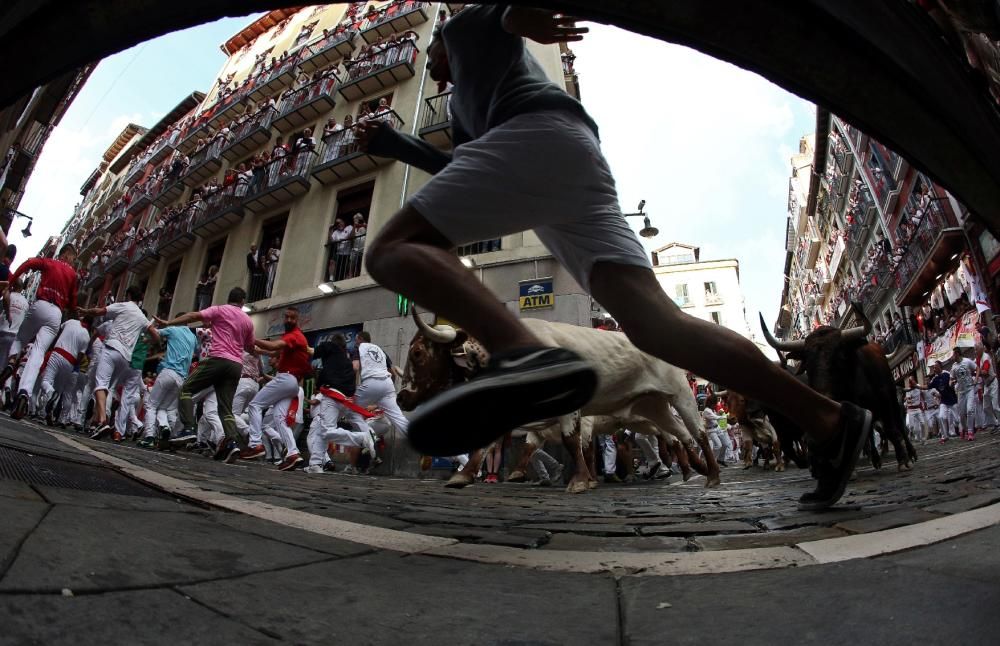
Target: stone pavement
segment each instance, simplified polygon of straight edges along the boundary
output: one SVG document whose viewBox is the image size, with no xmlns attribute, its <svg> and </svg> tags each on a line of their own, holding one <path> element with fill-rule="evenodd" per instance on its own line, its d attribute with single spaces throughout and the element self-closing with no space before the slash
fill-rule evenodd
<svg viewBox="0 0 1000 646">
<path fill-rule="evenodd" d="M 0 644 L 128 644 L 315 643 L 340 640 L 350 643 L 480 644 L 651 643 L 827 644 L 851 639 L 864 643 L 996 643 L 1000 617 L 989 610 L 1000 601 L 1000 528 L 994 527 L 925 548 L 873 559 L 791 569 L 692 576 L 635 576 L 554 572 L 384 551 L 181 500 L 130 479 L 36 427 L 1 418 L 0 427 L 0 599 Z M 798 542 L 803 538 L 863 532 L 934 518 L 999 500 L 995 470 L 1000 454 L 1000 438 L 987 435 L 975 441 L 925 449 L 915 471 L 905 474 L 861 470 L 843 509 L 826 515 L 794 512 L 794 499 L 807 484 L 807 473 L 725 470 L 723 488 L 705 491 L 698 482 L 605 487 L 582 496 L 519 485 L 475 486 L 459 492 L 442 489 L 441 482 L 276 472 L 258 465 L 223 466 L 195 456 L 160 454 L 124 445 L 81 442 L 109 454 L 214 491 L 374 526 L 533 550 L 631 551 L 708 550 Z"/>
</svg>

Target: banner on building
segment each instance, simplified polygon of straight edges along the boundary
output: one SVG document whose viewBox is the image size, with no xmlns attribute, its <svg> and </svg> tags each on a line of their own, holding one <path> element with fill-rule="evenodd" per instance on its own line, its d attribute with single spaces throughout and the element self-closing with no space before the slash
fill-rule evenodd
<svg viewBox="0 0 1000 646">
<path fill-rule="evenodd" d="M 969 311 L 954 325 L 945 332 L 937 337 L 927 348 L 926 353 L 927 365 L 930 366 L 939 361 L 947 363 L 951 361 L 954 347 L 969 348 L 973 347 L 981 340 L 976 326 L 979 314 L 975 311 Z"/>
<path fill-rule="evenodd" d="M 358 323 L 345 326 L 335 327 L 316 331 L 312 331 L 305 334 L 308 344 L 314 348 L 324 342 L 329 340 L 333 335 L 338 333 L 343 335 L 347 343 L 348 352 L 353 352 L 358 342 L 358 336 L 363 328 L 363 324 Z"/>
<path fill-rule="evenodd" d="M 265 337 L 270 338 L 278 336 L 284 333 L 284 319 L 285 309 L 280 308 L 267 312 Z M 308 302 L 295 305 L 299 311 L 299 328 L 304 330 L 311 326 L 316 302 Z"/>
<path fill-rule="evenodd" d="M 553 292 L 553 278 L 546 278 L 522 281 L 519 282 L 519 308 L 521 311 L 555 307 L 555 296 Z"/>
</svg>

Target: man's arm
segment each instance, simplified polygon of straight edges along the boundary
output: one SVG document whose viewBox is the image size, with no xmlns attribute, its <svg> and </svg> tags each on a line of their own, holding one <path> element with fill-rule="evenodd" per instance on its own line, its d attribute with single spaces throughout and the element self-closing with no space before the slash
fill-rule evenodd
<svg viewBox="0 0 1000 646">
<path fill-rule="evenodd" d="M 107 313 L 107 307 L 97 307 L 95 308 L 77 308 L 77 311 L 80 317 L 84 317 L 88 316 L 95 317 L 105 316 Z"/>
<path fill-rule="evenodd" d="M 153 343 L 159 344 L 161 340 L 161 337 L 156 327 L 155 323 L 151 322 L 146 329 L 152 339 Z"/>
<path fill-rule="evenodd" d="M 378 156 L 396 159 L 433 175 L 447 166 L 452 160 L 451 154 L 442 151 L 422 140 L 400 132 L 379 121 L 365 121 L 357 126 L 359 147 L 365 151 Z"/>
<path fill-rule="evenodd" d="M 195 323 L 204 321 L 204 318 L 200 312 L 190 312 L 183 315 L 166 321 L 158 317 L 154 317 L 154 321 L 161 327 L 179 326 L 180 325 L 186 326 Z"/>
<path fill-rule="evenodd" d="M 255 339 L 254 344 L 257 349 L 270 353 L 279 352 L 287 347 L 287 343 L 282 339 L 275 341 L 270 341 L 262 339 Z"/>
</svg>

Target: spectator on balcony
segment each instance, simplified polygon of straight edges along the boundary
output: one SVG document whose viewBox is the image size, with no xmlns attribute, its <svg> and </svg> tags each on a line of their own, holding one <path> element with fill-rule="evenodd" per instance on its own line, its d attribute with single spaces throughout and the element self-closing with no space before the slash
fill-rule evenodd
<svg viewBox="0 0 1000 646">
<path fill-rule="evenodd" d="M 294 153 L 300 153 L 306 151 L 314 151 L 316 146 L 315 138 L 312 135 L 312 128 L 308 127 L 303 130 L 301 134 L 294 144 Z"/>
<path fill-rule="evenodd" d="M 267 172 L 267 168 L 270 161 L 270 155 L 266 150 L 253 157 L 251 170 L 252 176 L 251 183 L 248 190 L 248 194 L 252 195 L 258 192 L 264 184 Z"/>
<path fill-rule="evenodd" d="M 213 298 L 217 280 L 218 267 L 212 264 L 196 285 L 196 309 L 200 311 L 210 306 Z"/>
<path fill-rule="evenodd" d="M 359 276 L 365 244 L 367 228 L 367 224 L 364 216 L 360 213 L 355 213 L 353 217 L 352 226 L 350 268 L 350 277 L 354 277 Z"/>
<path fill-rule="evenodd" d="M 336 158 L 345 156 L 355 151 L 356 141 L 356 130 L 352 115 L 349 114 L 344 117 L 343 124 L 344 133 L 339 142 L 339 149 L 336 155 Z"/>
<path fill-rule="evenodd" d="M 328 267 L 329 281 L 338 280 L 347 277 L 351 253 L 353 228 L 345 223 L 344 219 L 337 217 L 329 235 L 329 243 L 333 253 Z"/>
<path fill-rule="evenodd" d="M 266 277 L 265 292 L 264 297 L 267 298 L 271 297 L 278 262 L 280 257 L 281 239 L 276 237 L 271 245 L 268 249 L 265 255 L 264 266 Z"/>
<path fill-rule="evenodd" d="M 252 173 L 251 169 L 247 167 L 246 163 L 240 163 L 236 170 L 236 185 L 234 194 L 239 197 L 245 196 L 247 194 L 248 188 L 252 179 Z"/>
<path fill-rule="evenodd" d="M 338 123 L 335 117 L 331 116 L 324 127 L 322 138 L 325 140 L 332 135 L 343 130 L 344 126 Z"/>
<path fill-rule="evenodd" d="M 377 118 L 390 112 L 391 108 L 388 102 L 388 97 L 381 97 L 378 104 L 373 116 Z"/>
</svg>

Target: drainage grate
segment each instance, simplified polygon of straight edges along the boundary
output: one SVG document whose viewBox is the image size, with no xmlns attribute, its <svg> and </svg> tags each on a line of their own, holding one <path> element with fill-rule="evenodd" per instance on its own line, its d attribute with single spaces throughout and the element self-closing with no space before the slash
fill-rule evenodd
<svg viewBox="0 0 1000 646">
<path fill-rule="evenodd" d="M 16 480 L 31 484 L 60 488 L 142 497 L 169 498 L 165 494 L 136 482 L 127 477 L 106 468 L 84 465 L 72 462 L 28 453 L 0 446 L 0 479 Z"/>
</svg>

